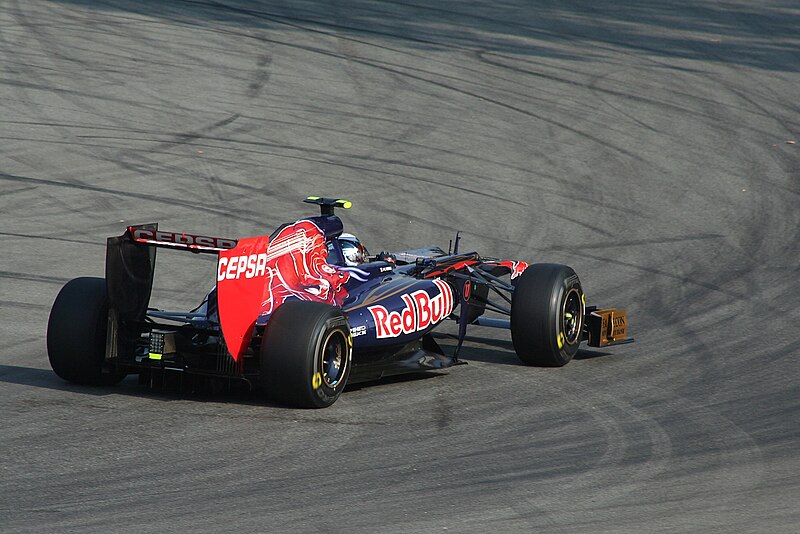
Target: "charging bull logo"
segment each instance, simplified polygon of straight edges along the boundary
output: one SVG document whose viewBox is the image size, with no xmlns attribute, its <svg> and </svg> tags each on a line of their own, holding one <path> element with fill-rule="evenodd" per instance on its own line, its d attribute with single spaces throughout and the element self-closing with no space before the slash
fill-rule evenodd
<svg viewBox="0 0 800 534">
<path fill-rule="evenodd" d="M 341 306 L 348 294 L 344 286 L 352 274 L 326 263 L 328 252 L 323 232 L 312 221 L 304 220 L 285 227 L 272 239 L 265 237 L 248 238 L 240 240 L 234 249 L 220 251 L 217 272 L 219 308 L 223 331 L 231 352 L 237 359 L 244 352 L 249 341 L 256 318 L 263 322 L 285 301 L 293 299 L 323 302 L 334 305 Z"/>
<path fill-rule="evenodd" d="M 419 290 L 409 294 L 400 296 L 405 305 L 403 309 L 390 311 L 382 305 L 374 305 L 367 308 L 371 314 L 376 326 L 376 335 L 378 339 L 398 337 L 402 334 L 410 334 L 424 330 L 449 316 L 454 306 L 453 294 L 448 284 L 438 279 L 433 281 L 439 291 L 432 298 L 426 290 Z"/>
<path fill-rule="evenodd" d="M 283 229 L 267 246 L 266 252 L 220 258 L 218 265 L 218 282 L 243 278 L 265 277 L 269 279 L 265 286 L 265 297 L 262 302 L 263 309 L 261 315 L 270 315 L 277 306 L 292 297 L 303 300 L 313 300 L 341 306 L 348 293 L 343 287 L 351 275 L 347 271 L 339 270 L 327 263 L 327 248 L 322 231 L 311 221 L 301 221 Z"/>
<path fill-rule="evenodd" d="M 526 270 L 528 266 L 528 263 L 521 261 L 500 261 L 496 263 L 503 266 L 510 270 L 510 276 L 511 280 L 514 280 Z"/>
<path fill-rule="evenodd" d="M 322 231 L 310 221 L 301 221 L 283 229 L 270 243 L 267 249 L 267 262 L 272 264 L 267 296 L 262 303 L 263 308 L 261 315 L 270 315 L 274 308 L 291 298 L 317 301 L 340 306 L 348 294 L 344 287 L 350 276 L 348 272 L 338 270 L 327 262 L 328 251 Z"/>
</svg>

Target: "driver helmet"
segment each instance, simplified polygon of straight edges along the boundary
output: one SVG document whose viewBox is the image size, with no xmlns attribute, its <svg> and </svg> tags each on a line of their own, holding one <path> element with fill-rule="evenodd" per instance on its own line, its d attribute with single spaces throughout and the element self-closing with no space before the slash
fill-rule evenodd
<svg viewBox="0 0 800 534">
<path fill-rule="evenodd" d="M 353 234 L 343 233 L 338 238 L 342 251 L 346 266 L 355 266 L 367 262 L 368 251 L 360 241 Z"/>
</svg>

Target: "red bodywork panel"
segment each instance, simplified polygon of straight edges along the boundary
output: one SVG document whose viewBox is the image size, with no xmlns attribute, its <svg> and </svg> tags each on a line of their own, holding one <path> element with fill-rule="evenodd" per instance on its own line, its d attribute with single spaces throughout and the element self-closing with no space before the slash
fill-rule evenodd
<svg viewBox="0 0 800 534">
<path fill-rule="evenodd" d="M 440 269 L 435 269 L 430 272 L 425 274 L 425 278 L 434 278 L 439 277 L 445 274 L 453 271 L 457 271 L 466 267 L 474 265 L 478 265 L 481 261 L 476 259 L 477 260 L 470 260 L 460 261 L 451 265 L 446 266 Z"/>
<path fill-rule="evenodd" d="M 233 249 L 219 251 L 217 287 L 218 307 L 221 325 L 228 349 L 236 361 L 243 355 L 251 339 L 254 325 L 264 299 L 272 272 L 266 268 L 266 261 L 269 238 L 265 237 L 242 238 Z"/>
<path fill-rule="evenodd" d="M 511 280 L 513 280 L 524 272 L 528 268 L 528 263 L 521 261 L 515 261 L 505 260 L 496 262 L 496 264 L 504 266 L 510 270 L 510 276 Z"/>
<path fill-rule="evenodd" d="M 267 237 L 242 238 L 234 248 L 220 251 L 217 272 L 218 303 L 221 326 L 229 351 L 238 362 L 248 348 L 257 319 L 262 325 L 276 309 L 287 300 L 293 299 L 315 301 L 341 306 L 347 295 L 344 285 L 350 277 L 349 273 L 326 262 L 328 253 L 323 231 L 311 221 L 303 220 L 285 227 L 271 240 Z"/>
<path fill-rule="evenodd" d="M 498 265 L 507 268 L 510 274 L 510 278 L 513 280 L 523 273 L 528 266 L 528 263 L 521 261 L 513 261 L 509 260 L 497 261 L 488 261 L 477 259 L 466 259 L 468 260 L 459 261 L 425 273 L 425 278 L 432 278 L 439 277 L 448 273 L 459 270 L 482 264 L 493 265 Z"/>
</svg>

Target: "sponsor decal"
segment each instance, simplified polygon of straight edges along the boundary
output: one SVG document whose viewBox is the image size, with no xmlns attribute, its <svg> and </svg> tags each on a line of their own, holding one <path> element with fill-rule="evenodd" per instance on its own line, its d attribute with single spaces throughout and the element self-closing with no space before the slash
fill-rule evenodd
<svg viewBox="0 0 800 534">
<path fill-rule="evenodd" d="M 197 236 L 184 233 L 177 233 L 139 228 L 129 227 L 135 241 L 141 242 L 179 246 L 191 248 L 230 249 L 236 246 L 237 240 L 205 236 Z"/>
<path fill-rule="evenodd" d="M 611 338 L 624 337 L 626 334 L 627 326 L 626 321 L 626 317 L 624 316 L 612 315 L 612 331 Z"/>
<path fill-rule="evenodd" d="M 402 334 L 410 334 L 424 330 L 446 318 L 454 310 L 453 294 L 448 284 L 440 279 L 432 280 L 439 291 L 432 298 L 427 291 L 422 289 L 409 294 L 404 294 L 400 297 L 405 305 L 403 309 L 390 311 L 382 305 L 368 306 L 368 310 L 371 314 L 376 326 L 376 338 L 381 339 L 398 337 Z"/>
<path fill-rule="evenodd" d="M 608 341 L 614 341 L 625 338 L 627 334 L 627 313 L 623 310 L 610 309 L 612 310 L 598 310 L 593 313 L 601 315 L 602 319 L 601 326 L 601 336 L 605 336 Z"/>
<path fill-rule="evenodd" d="M 245 256 L 220 257 L 218 264 L 218 274 L 217 281 L 220 282 L 224 280 L 238 279 L 243 276 L 245 278 L 252 278 L 265 275 L 268 271 L 267 262 L 269 257 L 265 252 L 258 254 L 252 254 Z"/>
<path fill-rule="evenodd" d="M 367 331 L 367 326 L 365 325 L 360 325 L 352 328 L 351 329 L 351 337 L 357 337 L 361 336 L 366 335 Z"/>
</svg>

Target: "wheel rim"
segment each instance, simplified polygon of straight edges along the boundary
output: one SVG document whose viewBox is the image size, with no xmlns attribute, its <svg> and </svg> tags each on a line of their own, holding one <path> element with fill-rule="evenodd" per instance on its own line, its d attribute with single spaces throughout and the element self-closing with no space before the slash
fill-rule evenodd
<svg viewBox="0 0 800 534">
<path fill-rule="evenodd" d="M 324 341 L 321 353 L 321 370 L 323 383 L 328 387 L 333 389 L 340 383 L 346 371 L 349 362 L 348 345 L 345 335 L 341 330 L 334 330 L 329 332 Z"/>
<path fill-rule="evenodd" d="M 583 315 L 581 293 L 575 288 L 571 288 L 568 292 L 564 300 L 562 308 L 561 327 L 566 343 L 572 345 L 578 342 L 580 338 Z"/>
</svg>

